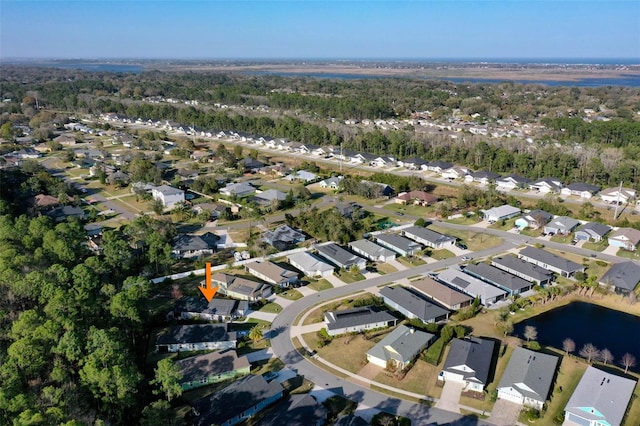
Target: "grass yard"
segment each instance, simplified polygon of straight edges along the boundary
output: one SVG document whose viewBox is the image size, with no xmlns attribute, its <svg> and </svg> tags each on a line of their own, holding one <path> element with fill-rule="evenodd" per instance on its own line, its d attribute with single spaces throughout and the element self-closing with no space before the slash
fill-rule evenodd
<svg viewBox="0 0 640 426">
<path fill-rule="evenodd" d="M 426 264 L 427 263 L 423 260 L 417 257 L 413 257 L 409 258 L 409 257 L 402 256 L 395 259 L 400 262 L 402 264 L 410 268 L 416 267 L 419 266 Z"/>
<path fill-rule="evenodd" d="M 500 230 L 507 231 L 515 227 L 515 223 L 516 219 L 512 218 L 504 221 L 504 225 L 502 221 L 499 221 L 494 224 L 489 226 L 489 228 L 494 229 Z"/>
<path fill-rule="evenodd" d="M 300 299 L 304 296 L 298 291 L 291 288 L 278 294 L 280 296 L 286 299 L 295 301 Z"/>
<path fill-rule="evenodd" d="M 312 350 L 316 350 L 319 356 L 336 365 L 353 373 L 359 372 L 366 363 L 366 352 L 372 348 L 376 343 L 374 340 L 365 340 L 362 335 L 349 335 L 332 339 L 331 343 L 321 348 L 318 345 L 318 339 L 315 333 L 307 333 L 302 336 L 306 343 Z"/>
<path fill-rule="evenodd" d="M 373 380 L 383 384 L 395 387 L 407 391 L 436 398 L 440 398 L 442 388 L 436 386 L 437 378 L 440 368 L 418 359 L 415 364 L 403 379 L 399 380 L 387 371 L 383 371 L 376 376 Z"/>
<path fill-rule="evenodd" d="M 403 205 L 394 203 L 385 205 L 385 209 L 406 214 L 417 217 L 425 217 L 433 215 L 433 208 L 427 207 L 411 204 Z"/>
<path fill-rule="evenodd" d="M 550 241 L 558 243 L 570 244 L 574 238 L 570 235 L 563 235 L 555 234 L 557 235 L 553 235 L 550 239 Z"/>
<path fill-rule="evenodd" d="M 437 232 L 458 238 L 467 245 L 468 249 L 472 251 L 478 251 L 494 247 L 502 244 L 503 240 L 502 238 L 492 235 L 484 233 L 481 229 L 465 231 L 461 230 L 452 230 L 441 228 L 436 225 L 432 225 L 428 227 Z"/>
<path fill-rule="evenodd" d="M 353 283 L 355 282 L 364 280 L 366 278 L 360 273 L 355 274 L 351 273 L 353 272 L 340 270 L 336 274 L 337 277 L 341 280 L 347 284 Z"/>
<path fill-rule="evenodd" d="M 464 225 L 468 225 L 470 226 L 478 223 L 477 216 L 473 215 L 474 216 L 468 216 L 464 215 L 466 216 L 455 218 L 456 219 L 447 220 L 446 222 L 454 224 Z"/>
<path fill-rule="evenodd" d="M 377 263 L 376 266 L 377 271 L 382 274 L 387 274 L 395 272 L 397 272 L 397 269 L 393 266 L 389 264 L 385 263 Z"/>
<path fill-rule="evenodd" d="M 534 423 L 541 425 L 554 425 L 554 418 L 563 415 L 565 406 L 578 384 L 587 367 L 586 363 L 573 357 L 564 356 L 561 362 L 559 372 L 556 379 L 555 386 L 552 392 L 545 415 Z M 562 388 L 562 392 L 560 392 L 559 388 Z"/>
<path fill-rule="evenodd" d="M 322 279 L 318 280 L 310 280 L 309 284 L 306 286 L 316 291 L 320 291 L 327 290 L 333 288 L 333 285 L 330 283 L 325 279 Z"/>
<path fill-rule="evenodd" d="M 617 256 L 629 259 L 635 260 L 639 260 L 640 257 L 638 251 L 634 252 L 628 251 L 624 249 L 619 249 L 617 253 L 616 254 Z"/>
<path fill-rule="evenodd" d="M 606 239 L 604 239 L 597 243 L 593 242 L 585 242 L 582 246 L 582 248 L 594 251 L 601 252 L 608 247 L 608 244 Z"/>
<path fill-rule="evenodd" d="M 272 358 L 268 360 L 259 361 L 252 363 L 251 370 L 251 374 L 261 375 L 267 372 L 274 371 L 278 371 L 284 368 L 284 364 L 280 360 L 279 358 Z"/>
<path fill-rule="evenodd" d="M 279 304 L 275 303 L 268 303 L 258 310 L 261 312 L 272 313 L 279 313 L 282 311 L 282 307 Z"/>
<path fill-rule="evenodd" d="M 435 250 L 432 252 L 430 257 L 437 260 L 442 260 L 450 258 L 455 257 L 454 253 L 446 249 L 441 249 L 439 250 Z"/>
<path fill-rule="evenodd" d="M 374 297 L 369 293 L 365 292 L 356 296 L 342 299 L 322 306 L 323 307 L 314 308 L 304 321 L 302 325 L 306 325 L 321 322 L 324 320 L 324 312 L 332 310 L 353 308 L 356 302 L 362 300 L 370 300 Z"/>
</svg>

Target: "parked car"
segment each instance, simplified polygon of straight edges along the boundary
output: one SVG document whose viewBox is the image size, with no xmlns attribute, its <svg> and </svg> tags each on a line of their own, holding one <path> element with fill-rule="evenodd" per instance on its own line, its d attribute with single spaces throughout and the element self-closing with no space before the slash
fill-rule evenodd
<svg viewBox="0 0 640 426">
<path fill-rule="evenodd" d="M 268 372 L 264 374 L 263 373 L 263 378 L 268 382 L 278 377 L 279 373 L 274 371 L 270 372 Z"/>
<path fill-rule="evenodd" d="M 468 256 L 464 256 L 460 259 L 462 259 L 462 261 L 468 261 L 472 260 L 472 257 Z"/>
<path fill-rule="evenodd" d="M 462 243 L 463 242 L 460 242 L 456 243 L 456 246 L 461 249 L 464 250 L 468 249 L 467 248 L 466 244 Z"/>
</svg>

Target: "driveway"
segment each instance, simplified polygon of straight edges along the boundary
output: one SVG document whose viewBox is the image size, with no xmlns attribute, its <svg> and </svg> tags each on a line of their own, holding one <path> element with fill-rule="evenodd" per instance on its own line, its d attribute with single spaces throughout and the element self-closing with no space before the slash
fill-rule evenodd
<svg viewBox="0 0 640 426">
<path fill-rule="evenodd" d="M 301 286 L 295 289 L 300 292 L 303 296 L 310 296 L 317 293 L 318 292 L 306 286 Z"/>
<path fill-rule="evenodd" d="M 611 246 L 612 245 L 608 246 L 601 252 L 604 254 L 615 256 L 617 256 L 617 253 L 619 249 L 619 247 Z"/>
<path fill-rule="evenodd" d="M 342 287 L 346 285 L 348 285 L 339 279 L 339 278 L 332 274 L 333 275 L 331 275 L 324 277 L 324 278 L 332 284 L 334 288 Z"/>
<path fill-rule="evenodd" d="M 441 397 L 436 403 L 435 407 L 441 409 L 456 413 L 460 413 L 459 401 L 461 392 L 464 386 L 464 383 L 448 380 L 450 381 L 446 381 L 444 387 L 442 391 Z"/>
<path fill-rule="evenodd" d="M 278 315 L 275 313 L 271 313 L 256 311 L 251 311 L 247 316 L 247 318 L 252 318 L 259 319 L 264 321 L 273 322 L 275 318 Z"/>
<path fill-rule="evenodd" d="M 491 423 L 497 426 L 512 426 L 518 424 L 518 417 L 523 407 L 518 404 L 501 399 L 498 399 L 495 404 L 488 420 Z"/>
<path fill-rule="evenodd" d="M 274 354 L 271 348 L 267 348 L 246 354 L 246 356 L 249 362 L 255 362 L 263 360 L 271 359 L 274 355 Z"/>
<path fill-rule="evenodd" d="M 387 262 L 387 263 L 395 268 L 399 271 L 403 271 L 407 269 L 408 269 L 407 266 L 404 265 L 395 259 L 393 259 L 388 261 Z"/>
</svg>

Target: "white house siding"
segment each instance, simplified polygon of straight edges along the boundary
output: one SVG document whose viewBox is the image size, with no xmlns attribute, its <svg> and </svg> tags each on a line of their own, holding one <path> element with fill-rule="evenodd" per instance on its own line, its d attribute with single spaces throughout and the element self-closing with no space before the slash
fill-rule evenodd
<svg viewBox="0 0 640 426">
<path fill-rule="evenodd" d="M 327 333 L 331 336 L 334 336 L 351 333 L 358 333 L 365 330 L 370 330 L 374 329 L 387 328 L 389 325 L 387 321 L 359 325 L 330 330 L 327 329 Z"/>
<path fill-rule="evenodd" d="M 386 360 L 383 360 L 373 356 L 367 354 L 367 361 L 373 364 L 383 368 L 386 368 Z"/>
<path fill-rule="evenodd" d="M 206 342 L 183 344 L 177 344 L 167 345 L 168 352 L 190 351 L 211 350 L 217 350 L 232 349 L 236 347 L 236 341 L 224 341 L 220 342 Z M 157 345 L 160 346 L 165 346 L 163 345 Z"/>
</svg>

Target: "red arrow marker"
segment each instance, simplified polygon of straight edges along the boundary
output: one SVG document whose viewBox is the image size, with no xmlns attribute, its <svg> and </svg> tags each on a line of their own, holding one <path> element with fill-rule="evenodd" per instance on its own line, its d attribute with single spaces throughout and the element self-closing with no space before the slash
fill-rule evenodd
<svg viewBox="0 0 640 426">
<path fill-rule="evenodd" d="M 211 266 L 210 262 L 206 262 L 206 266 L 205 287 L 199 286 L 200 290 L 209 303 L 216 293 L 219 287 L 212 287 L 211 280 Z"/>
</svg>

